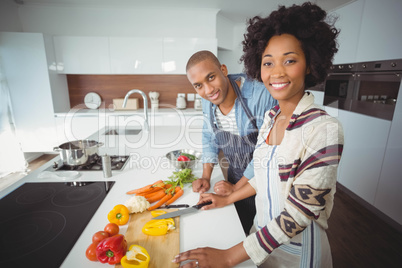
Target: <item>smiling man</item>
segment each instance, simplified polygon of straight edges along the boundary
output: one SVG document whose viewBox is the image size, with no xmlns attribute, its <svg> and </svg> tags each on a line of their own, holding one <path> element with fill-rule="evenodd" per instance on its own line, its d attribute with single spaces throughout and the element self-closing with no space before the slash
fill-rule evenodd
<svg viewBox="0 0 402 268">
<path fill-rule="evenodd" d="M 265 113 L 277 104 L 263 84 L 257 81 L 247 79 L 245 74 L 228 75 L 227 67 L 219 62 L 216 56 L 210 51 L 199 51 L 189 58 L 186 68 L 187 77 L 199 95 L 203 98 L 202 103 L 204 118 L 204 122 L 202 139 L 203 145 L 203 172 L 202 177 L 193 182 L 193 191 L 203 193 L 210 189 L 210 180 L 213 168 L 218 161 L 218 154 L 221 149 L 229 164 L 228 171 L 228 181 L 220 181 L 214 185 L 214 192 L 220 195 L 228 195 L 242 186 L 255 176 L 252 161 L 254 148 L 257 140 L 258 130 L 261 126 Z M 246 234 L 248 234 L 253 222 L 255 211 L 255 203 L 254 196 L 234 203 Z"/>
</svg>

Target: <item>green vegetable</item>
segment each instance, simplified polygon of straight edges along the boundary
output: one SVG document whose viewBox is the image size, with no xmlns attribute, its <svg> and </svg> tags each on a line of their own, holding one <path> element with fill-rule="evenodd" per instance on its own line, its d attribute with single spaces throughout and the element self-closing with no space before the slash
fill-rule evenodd
<svg viewBox="0 0 402 268">
<path fill-rule="evenodd" d="M 173 185 L 166 191 L 170 192 L 170 190 L 175 189 L 176 186 L 180 186 L 183 190 L 184 185 L 190 183 L 191 183 L 197 179 L 192 173 L 192 170 L 187 168 L 179 171 L 174 171 L 172 176 L 168 177 L 170 179 L 166 181 L 164 181 L 165 184 L 169 184 Z"/>
<path fill-rule="evenodd" d="M 196 158 L 194 155 L 186 153 L 182 153 L 180 154 L 187 157 L 191 160 L 195 160 Z"/>
</svg>

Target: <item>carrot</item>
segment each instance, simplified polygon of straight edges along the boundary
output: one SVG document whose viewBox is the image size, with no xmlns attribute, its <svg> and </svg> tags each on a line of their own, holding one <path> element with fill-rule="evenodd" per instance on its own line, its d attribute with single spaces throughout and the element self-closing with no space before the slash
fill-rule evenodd
<svg viewBox="0 0 402 268">
<path fill-rule="evenodd" d="M 163 189 L 158 189 L 158 191 L 147 194 L 144 195 L 145 198 L 148 199 L 153 197 L 156 196 L 160 195 L 160 193 L 165 193 L 165 190 Z"/>
<path fill-rule="evenodd" d="M 148 202 L 151 203 L 155 202 L 162 199 L 166 194 L 164 191 L 160 191 L 162 192 L 157 192 L 159 193 L 154 195 L 154 196 L 147 198 Z"/>
<path fill-rule="evenodd" d="M 138 196 L 142 196 L 146 197 L 146 196 L 164 189 L 163 187 L 153 187 L 155 188 L 151 188 L 151 190 L 144 192 L 135 194 Z"/>
<path fill-rule="evenodd" d="M 161 180 L 159 180 L 157 181 L 156 182 L 140 188 L 132 190 L 127 192 L 127 194 L 136 194 L 146 192 L 150 190 L 156 185 L 164 182 Z"/>
<path fill-rule="evenodd" d="M 171 204 L 175 201 L 180 197 L 183 195 L 184 191 L 183 189 L 179 187 L 180 188 L 177 192 L 176 190 L 174 196 L 165 203 L 166 205 L 170 205 Z"/>
<path fill-rule="evenodd" d="M 158 208 L 165 203 L 170 199 L 172 198 L 172 194 L 167 194 L 155 204 L 147 209 L 150 211 L 153 210 L 157 208 Z"/>
</svg>

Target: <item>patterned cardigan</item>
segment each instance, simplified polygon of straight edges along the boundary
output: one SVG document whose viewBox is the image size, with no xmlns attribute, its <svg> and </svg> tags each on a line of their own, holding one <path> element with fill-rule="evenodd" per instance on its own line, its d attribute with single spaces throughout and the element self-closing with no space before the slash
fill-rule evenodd
<svg viewBox="0 0 402 268">
<path fill-rule="evenodd" d="M 274 249 L 287 242 L 302 231 L 315 220 L 322 228 L 327 229 L 327 221 L 332 210 L 334 195 L 336 190 L 337 170 L 343 147 L 344 140 L 342 127 L 337 119 L 330 116 L 316 104 L 314 104 L 314 96 L 307 91 L 298 104 L 292 116 L 278 151 L 278 159 L 282 160 L 278 165 L 280 182 L 286 184 L 282 195 L 285 200 L 284 210 L 273 220 L 257 232 L 249 235 L 244 241 L 243 246 L 253 262 L 260 266 Z M 259 142 L 266 139 L 270 128 L 271 120 L 279 110 L 279 105 L 265 114 L 265 121 L 260 130 L 259 137 Z M 258 194 L 254 177 L 249 182 L 256 190 Z"/>
</svg>

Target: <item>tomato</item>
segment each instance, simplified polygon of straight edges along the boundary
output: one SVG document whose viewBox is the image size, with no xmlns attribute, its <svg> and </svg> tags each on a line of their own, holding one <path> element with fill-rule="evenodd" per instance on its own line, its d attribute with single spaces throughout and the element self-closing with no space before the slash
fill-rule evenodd
<svg viewBox="0 0 402 268">
<path fill-rule="evenodd" d="M 113 236 L 119 233 L 119 226 L 115 223 L 109 223 L 105 226 L 104 231 L 108 233 L 109 233 L 110 236 Z"/>
<path fill-rule="evenodd" d="M 104 239 L 110 237 L 110 234 L 107 232 L 103 231 L 99 231 L 95 233 L 92 238 L 92 242 L 97 244 L 103 240 Z"/>
<path fill-rule="evenodd" d="M 86 257 L 91 261 L 98 261 L 96 254 L 96 250 L 98 243 L 93 243 L 87 248 L 86 253 Z"/>
<path fill-rule="evenodd" d="M 181 155 L 176 159 L 179 161 L 190 161 L 190 160 L 187 156 Z"/>
</svg>

